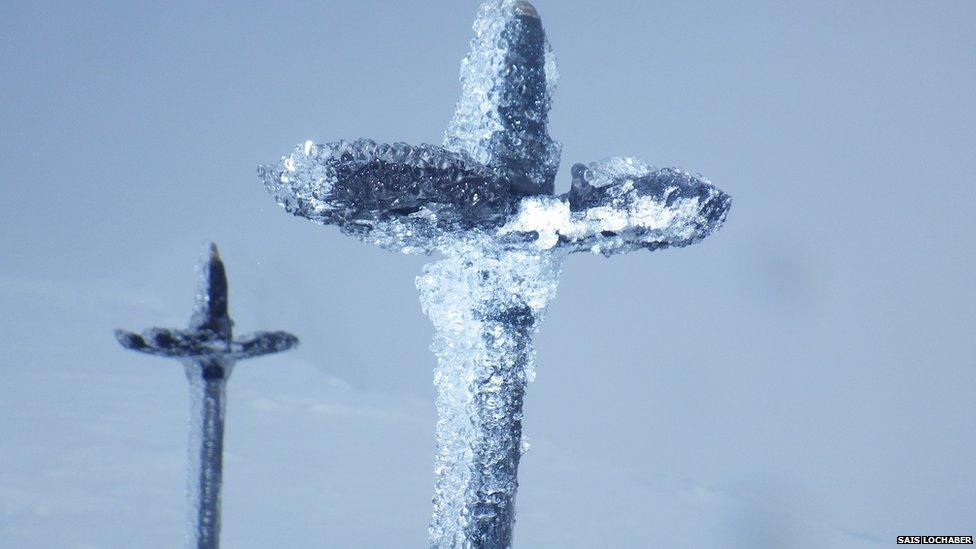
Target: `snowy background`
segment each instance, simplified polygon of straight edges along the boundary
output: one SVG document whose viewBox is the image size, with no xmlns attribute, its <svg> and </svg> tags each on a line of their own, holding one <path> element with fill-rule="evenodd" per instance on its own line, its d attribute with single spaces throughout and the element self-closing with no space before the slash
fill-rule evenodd
<svg viewBox="0 0 976 549">
<path fill-rule="evenodd" d="M 519 547 L 862 548 L 893 546 L 897 534 L 976 534 L 976 286 L 972 283 L 976 242 L 976 32 L 976 3 L 963 1 L 680 3 L 537 0 L 563 75 L 552 116 L 551 134 L 566 145 L 556 192 L 567 190 L 571 163 L 629 153 L 656 165 L 698 170 L 735 198 L 726 228 L 693 248 L 612 258 L 573 256 L 566 264 L 559 295 L 538 338 L 538 377 L 527 395 L 526 430 L 533 446 L 522 462 L 516 542 Z M 179 364 L 122 351 L 112 337 L 114 327 L 183 326 L 191 310 L 195 264 L 204 238 L 218 242 L 230 273 L 232 314 L 239 330 L 285 329 L 304 342 L 296 352 L 242 363 L 230 381 L 222 533 L 226 548 L 309 547 L 388 548 L 424 546 L 433 482 L 432 328 L 420 310 L 413 281 L 426 259 L 391 255 L 284 213 L 259 184 L 254 171 L 302 141 L 360 137 L 438 143 L 456 101 L 458 64 L 467 49 L 476 1 L 384 2 L 360 1 L 254 3 L 2 2 L 0 11 L 0 546 L 6 548 L 173 548 L 183 541 L 187 386 Z"/>
</svg>

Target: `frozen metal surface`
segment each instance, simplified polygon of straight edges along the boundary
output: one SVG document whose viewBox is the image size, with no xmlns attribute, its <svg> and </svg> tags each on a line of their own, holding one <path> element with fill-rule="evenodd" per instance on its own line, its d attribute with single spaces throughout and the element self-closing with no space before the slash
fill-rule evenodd
<svg viewBox="0 0 976 549">
<path fill-rule="evenodd" d="M 705 178 L 672 168 L 656 170 L 634 158 L 614 158 L 572 168 L 573 182 L 570 192 L 555 197 L 554 184 L 562 147 L 548 136 L 548 115 L 559 74 L 537 10 L 525 0 L 487 0 L 479 9 L 470 50 L 461 67 L 461 96 L 441 146 L 382 145 L 369 140 L 318 144 L 308 140 L 274 165 L 259 168 L 259 177 L 278 202 L 290 213 L 327 225 L 389 250 L 406 253 L 442 253 L 445 259 L 428 264 L 417 281 L 423 307 L 435 326 L 437 412 L 434 509 L 428 534 L 431 548 L 506 548 L 512 544 L 518 466 L 522 451 L 522 406 L 527 382 L 534 377 L 532 337 L 556 291 L 563 257 L 574 252 L 606 254 L 692 245 L 722 227 L 730 206 L 730 198 Z"/>
</svg>

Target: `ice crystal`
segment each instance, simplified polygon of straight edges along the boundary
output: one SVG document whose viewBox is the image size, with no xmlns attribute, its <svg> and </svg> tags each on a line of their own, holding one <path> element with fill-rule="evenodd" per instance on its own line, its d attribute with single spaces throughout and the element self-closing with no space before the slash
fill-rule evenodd
<svg viewBox="0 0 976 549">
<path fill-rule="evenodd" d="M 608 255 L 635 250 L 687 246 L 709 235 L 723 225 L 731 199 L 701 176 L 670 168 L 656 170 L 634 158 L 616 158 L 574 167 L 571 191 L 554 196 L 554 180 L 560 160 L 560 145 L 548 136 L 548 115 L 557 79 L 555 60 L 535 8 L 523 0 L 487 0 L 479 10 L 470 51 L 461 66 L 461 96 L 441 146 L 382 145 L 368 140 L 319 144 L 308 141 L 273 166 L 259 168 L 260 176 L 269 191 L 290 213 L 339 228 L 368 242 L 402 253 L 443 253 L 445 259 L 427 265 L 417 282 L 423 308 L 434 323 L 438 422 L 434 510 L 429 531 L 430 547 L 499 548 L 511 546 L 518 464 L 522 453 L 522 405 L 526 383 L 534 378 L 532 338 L 556 289 L 562 261 L 567 254 L 584 251 Z"/>
</svg>

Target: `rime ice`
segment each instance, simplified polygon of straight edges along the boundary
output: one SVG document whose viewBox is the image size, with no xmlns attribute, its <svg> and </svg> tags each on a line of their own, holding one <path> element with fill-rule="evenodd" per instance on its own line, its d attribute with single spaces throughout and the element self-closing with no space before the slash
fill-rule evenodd
<svg viewBox="0 0 976 549">
<path fill-rule="evenodd" d="M 562 197 L 536 196 L 522 200 L 518 214 L 499 230 L 500 234 L 532 234 L 537 247 L 565 253 L 588 251 L 610 255 L 644 248 L 650 250 L 692 244 L 712 233 L 723 223 L 730 204 L 730 198 L 701 177 L 671 168 L 656 170 L 633 158 L 612 158 L 585 166 L 578 164 L 572 168 L 573 182 L 571 191 Z"/>
<path fill-rule="evenodd" d="M 514 194 L 553 194 L 555 176 L 559 166 L 561 147 L 548 136 L 548 114 L 558 77 L 554 58 L 537 12 L 528 2 L 486 2 L 481 7 L 474 28 L 475 34 L 469 55 L 462 61 L 461 74 L 462 95 L 457 105 L 455 116 L 445 133 L 444 144 L 447 148 L 468 153 L 477 161 L 490 167 L 496 177 L 508 181 Z"/>
<path fill-rule="evenodd" d="M 470 51 L 461 66 L 462 94 L 441 145 L 378 144 L 369 140 L 304 143 L 275 165 L 259 168 L 259 175 L 276 200 L 289 212 L 328 225 L 390 250 L 407 253 L 442 253 L 445 259 L 427 265 L 417 282 L 423 308 L 435 325 L 437 443 L 434 509 L 429 531 L 430 547 L 502 548 L 511 546 L 518 466 L 522 451 L 522 404 L 526 385 L 534 376 L 532 339 L 555 292 L 563 258 L 572 252 L 613 253 L 687 246 L 720 229 L 731 204 L 728 196 L 700 176 L 670 168 L 657 170 L 634 158 L 614 158 L 572 168 L 572 190 L 560 196 L 553 193 L 562 147 L 548 135 L 548 117 L 557 78 L 555 61 L 536 9 L 525 1 L 488 0 L 479 10 Z"/>
<path fill-rule="evenodd" d="M 530 251 L 512 251 L 486 254 L 469 242 L 473 249 L 461 250 L 446 259 L 427 265 L 417 281 L 425 313 L 432 319 L 436 330 L 432 349 L 439 360 L 435 371 L 438 451 L 435 460 L 436 481 L 433 514 L 429 534 L 431 547 L 508 547 L 511 543 L 518 466 L 521 454 L 522 406 L 526 383 L 534 377 L 532 337 L 556 291 L 560 261 L 555 255 Z"/>
</svg>

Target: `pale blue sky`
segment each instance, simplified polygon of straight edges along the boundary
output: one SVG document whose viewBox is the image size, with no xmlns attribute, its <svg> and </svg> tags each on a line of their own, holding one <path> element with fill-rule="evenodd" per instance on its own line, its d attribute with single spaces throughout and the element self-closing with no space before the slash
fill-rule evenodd
<svg viewBox="0 0 976 549">
<path fill-rule="evenodd" d="M 550 133 L 565 145 L 557 191 L 568 189 L 571 163 L 620 154 L 703 173 L 735 199 L 726 228 L 695 247 L 611 258 L 573 256 L 566 263 L 559 295 L 538 338 L 538 377 L 526 397 L 526 430 L 534 446 L 523 461 L 515 541 L 522 547 L 886 547 L 900 534 L 975 534 L 976 291 L 972 285 L 976 244 L 976 2 L 599 2 L 537 0 L 562 72 Z M 433 410 L 431 327 L 421 312 L 412 282 L 426 259 L 391 255 L 282 212 L 258 183 L 254 170 L 304 141 L 359 137 L 437 143 L 452 113 L 476 2 L 363 2 L 202 3 L 4 2 L 0 11 L 0 331 L 0 546 L 20 548 L 175 547 L 182 537 L 186 386 L 178 364 L 122 352 L 111 337 L 112 328 L 183 324 L 191 308 L 194 264 L 204 238 L 218 241 L 230 274 L 232 313 L 240 329 L 288 329 L 303 339 L 299 351 L 239 366 L 231 380 L 223 531 L 227 547 L 423 547 L 432 486 Z"/>
</svg>

